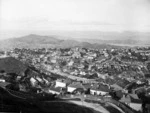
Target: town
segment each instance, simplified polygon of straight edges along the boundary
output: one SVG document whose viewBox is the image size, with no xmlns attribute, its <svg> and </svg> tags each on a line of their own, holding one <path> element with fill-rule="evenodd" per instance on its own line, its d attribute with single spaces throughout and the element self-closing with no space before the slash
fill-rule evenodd
<svg viewBox="0 0 150 113">
<path fill-rule="evenodd" d="M 88 100 L 99 101 L 106 100 L 104 101 L 109 101 L 112 99 L 116 100 L 125 106 L 131 109 L 125 112 L 132 113 L 128 111 L 144 111 L 144 113 L 149 113 L 150 111 L 149 106 L 150 100 L 144 101 L 145 98 L 149 98 L 150 96 L 150 47 L 119 48 L 107 49 L 98 49 L 86 48 L 74 47 L 72 48 L 56 48 L 28 49 L 22 48 L 24 49 L 15 48 L 9 51 L 0 51 L 0 58 L 2 59 L 13 58 L 18 60 L 32 68 L 35 71 L 31 71 L 31 69 L 27 69 L 25 73 L 17 73 L 10 79 L 11 72 L 6 74 L 5 69 L 0 71 L 1 77 L 0 82 L 8 82 L 19 83 L 18 90 L 26 92 L 31 91 L 32 88 L 36 89 L 36 93 L 44 92 L 54 94 L 61 98 L 83 98 Z M 83 93 L 85 95 L 82 97 Z"/>
</svg>

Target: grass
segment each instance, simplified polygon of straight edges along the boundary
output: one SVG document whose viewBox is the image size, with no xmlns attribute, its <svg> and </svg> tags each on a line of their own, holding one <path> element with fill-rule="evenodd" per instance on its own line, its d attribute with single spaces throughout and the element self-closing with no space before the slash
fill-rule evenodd
<svg viewBox="0 0 150 113">
<path fill-rule="evenodd" d="M 20 61 L 15 59 L 16 58 L 8 57 L 6 58 L 4 58 L 0 59 L 0 71 L 3 70 L 7 73 L 12 73 L 21 74 L 23 71 L 24 73 L 27 68 L 27 66 Z"/>
</svg>

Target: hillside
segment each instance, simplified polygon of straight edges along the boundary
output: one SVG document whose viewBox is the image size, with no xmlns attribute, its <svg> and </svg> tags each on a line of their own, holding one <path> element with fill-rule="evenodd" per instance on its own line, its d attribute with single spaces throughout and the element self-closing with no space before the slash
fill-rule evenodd
<svg viewBox="0 0 150 113">
<path fill-rule="evenodd" d="M 2 71 L 2 70 L 6 72 L 6 73 L 10 73 L 23 74 L 21 73 L 25 72 L 25 70 L 29 67 L 27 66 L 18 60 L 14 59 L 16 58 L 9 57 L 8 58 L 4 58 L 0 59 L 0 71 Z"/>
<path fill-rule="evenodd" d="M 137 44 L 135 45 L 144 44 L 149 44 L 150 33 L 148 32 L 132 32 L 128 31 L 120 32 L 107 32 L 93 31 L 90 31 L 86 32 L 76 32 L 76 34 L 74 33 L 72 33 L 73 37 L 75 34 L 76 38 L 77 36 L 79 41 L 83 41 L 86 40 L 86 42 L 95 43 L 101 44 L 105 43 L 110 44 Z"/>
<path fill-rule="evenodd" d="M 119 40 L 105 40 L 91 39 L 86 39 L 87 42 L 95 43 L 102 44 L 126 44 L 130 45 L 135 44 L 140 44 L 141 42 L 142 41 L 131 39 L 123 39 L 123 38 Z M 143 41 L 142 43 L 144 43 Z"/>
<path fill-rule="evenodd" d="M 14 38 L 13 41 L 16 42 L 22 42 L 32 44 L 56 44 L 61 42 L 63 40 L 60 40 L 56 38 L 55 38 L 52 36 L 43 36 L 32 34 L 18 38 Z"/>
<path fill-rule="evenodd" d="M 61 42 L 58 46 L 59 47 L 65 48 L 77 46 L 81 43 L 80 42 L 73 40 L 65 40 Z"/>
<path fill-rule="evenodd" d="M 87 47 L 87 43 L 84 46 L 84 42 L 91 43 L 89 44 L 88 45 L 90 48 L 92 43 L 92 48 L 94 45 L 94 49 L 95 47 L 94 43 L 95 44 L 101 45 L 108 44 L 106 45 L 123 46 L 142 46 L 149 45 L 150 41 L 150 33 L 148 32 L 132 32 L 128 31 L 120 32 L 110 32 L 92 31 L 50 31 L 46 34 L 51 34 L 46 36 L 41 35 L 45 33 L 39 32 L 35 32 L 38 34 L 42 34 L 40 35 L 32 34 L 20 37 L 13 38 L 9 37 L 12 39 L 1 40 L 0 43 L 0 49 L 7 50 L 5 49 L 10 49 L 18 47 L 19 48 L 41 48 L 46 47 L 44 48 L 55 47 L 65 47 L 83 46 Z M 100 47 L 98 46 L 96 46 L 96 47 Z M 100 46 L 102 47 L 104 46 Z"/>
<path fill-rule="evenodd" d="M 52 47 L 61 48 L 78 47 L 82 47 L 89 48 L 99 49 L 119 47 L 119 46 L 110 45 L 106 43 L 104 43 L 98 44 L 98 40 L 97 43 L 92 43 L 92 41 L 86 40 L 85 40 L 82 42 L 74 40 L 69 40 L 71 39 L 66 40 L 58 39 L 57 36 L 43 36 L 31 34 L 29 35 L 17 38 L 9 39 L 0 41 L 0 49 L 3 50 L 9 50 L 15 48 L 32 48 L 30 49 L 37 48 L 48 48 Z"/>
</svg>

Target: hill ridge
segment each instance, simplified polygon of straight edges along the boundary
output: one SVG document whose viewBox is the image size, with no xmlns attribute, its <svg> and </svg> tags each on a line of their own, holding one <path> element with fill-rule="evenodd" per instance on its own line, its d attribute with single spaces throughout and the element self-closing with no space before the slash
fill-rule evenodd
<svg viewBox="0 0 150 113">
<path fill-rule="evenodd" d="M 93 48 L 97 49 L 112 48 L 118 48 L 119 46 L 112 45 L 115 43 L 116 44 L 123 44 L 121 43 L 130 44 L 134 44 L 139 42 L 131 39 L 127 40 L 100 40 L 88 39 L 81 41 L 76 40 L 72 39 L 64 40 L 59 38 L 59 36 L 43 36 L 35 34 L 30 34 L 28 35 L 16 38 L 0 41 L 0 49 L 3 50 L 8 50 L 14 48 L 31 48 L 29 49 L 38 48 L 49 48 L 53 47 L 58 48 L 62 48 L 79 47 Z"/>
</svg>

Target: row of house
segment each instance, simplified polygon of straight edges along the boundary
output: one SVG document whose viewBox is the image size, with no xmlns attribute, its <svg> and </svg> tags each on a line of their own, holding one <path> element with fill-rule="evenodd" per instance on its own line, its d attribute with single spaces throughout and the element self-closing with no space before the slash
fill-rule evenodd
<svg viewBox="0 0 150 113">
<path fill-rule="evenodd" d="M 55 85 L 51 87 L 47 90 L 49 90 L 49 93 L 58 94 L 62 93 L 65 89 L 65 92 L 72 93 L 81 93 L 83 92 L 88 94 L 97 95 L 105 95 L 110 92 L 110 87 L 106 85 L 102 84 L 97 84 L 99 83 L 92 84 L 88 83 L 84 84 L 80 82 L 71 82 L 71 81 L 67 79 L 67 80 L 62 79 L 60 80 L 61 79 L 55 81 Z"/>
</svg>

